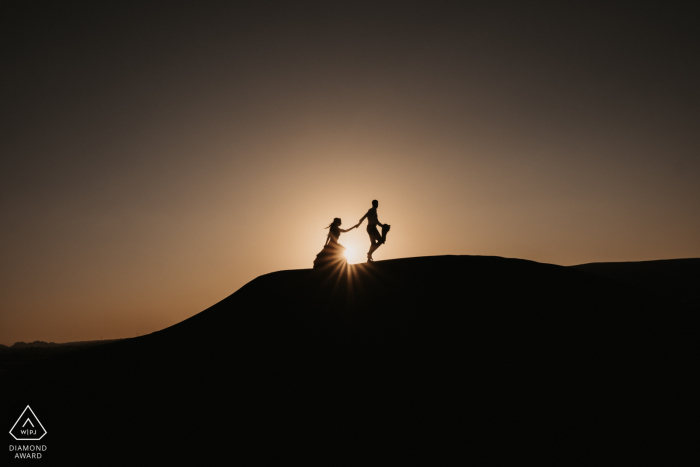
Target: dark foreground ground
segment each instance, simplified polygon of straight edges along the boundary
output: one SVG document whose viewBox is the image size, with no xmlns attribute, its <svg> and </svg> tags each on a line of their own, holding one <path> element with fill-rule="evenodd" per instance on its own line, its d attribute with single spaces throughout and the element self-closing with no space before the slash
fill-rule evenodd
<svg viewBox="0 0 700 467">
<path fill-rule="evenodd" d="M 328 465 L 384 465 L 411 462 L 434 466 L 452 461 L 492 464 L 555 461 L 561 465 L 595 462 L 606 465 L 636 465 L 642 460 L 672 465 L 692 452 L 698 423 L 690 408 L 697 394 L 695 380 L 698 326 L 697 302 L 606 276 L 588 265 L 572 268 L 494 257 L 445 256 L 393 260 L 353 266 L 344 273 L 306 270 L 282 271 L 259 277 L 220 303 L 185 321 L 154 334 L 55 356 L 5 372 L 1 391 L 3 421 L 8 430 L 28 403 L 49 432 L 40 443 L 48 446 L 40 462 L 85 465 L 118 463 L 147 464 L 228 462 L 233 465 L 282 465 L 301 462 Z M 700 270 L 697 263 L 684 266 L 694 275 Z M 8 444 L 20 444 L 7 435 Z"/>
<path fill-rule="evenodd" d="M 6 371 L 19 366 L 35 362 L 42 359 L 49 358 L 94 346 L 118 341 L 117 338 L 112 340 L 90 341 L 62 343 L 60 344 L 37 341 L 29 343 L 19 342 L 10 347 L 4 346 L 0 346 L 0 379 Z"/>
</svg>

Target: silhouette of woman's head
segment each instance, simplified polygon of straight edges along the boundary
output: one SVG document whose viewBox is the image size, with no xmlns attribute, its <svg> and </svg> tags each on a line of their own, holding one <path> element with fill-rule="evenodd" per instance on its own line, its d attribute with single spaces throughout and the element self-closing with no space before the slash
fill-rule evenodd
<svg viewBox="0 0 700 467">
<path fill-rule="evenodd" d="M 372 202 L 372 206 L 375 208 L 379 207 L 378 206 L 378 202 L 377 200 L 373 200 Z"/>
<path fill-rule="evenodd" d="M 333 222 L 327 227 L 325 228 L 327 229 L 334 226 L 337 227 L 339 227 L 342 223 L 342 222 L 340 218 L 334 218 Z"/>
</svg>

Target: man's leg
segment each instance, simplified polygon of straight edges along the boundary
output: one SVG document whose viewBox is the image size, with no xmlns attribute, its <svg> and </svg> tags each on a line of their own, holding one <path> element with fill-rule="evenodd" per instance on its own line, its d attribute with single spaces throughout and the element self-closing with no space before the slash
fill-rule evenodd
<svg viewBox="0 0 700 467">
<path fill-rule="evenodd" d="M 373 260 L 372 257 L 373 252 L 380 247 L 382 242 L 381 240 L 381 236 L 375 231 L 377 233 L 370 234 L 370 238 L 371 244 L 368 254 L 368 260 Z"/>
<path fill-rule="evenodd" d="M 372 229 L 369 225 L 367 230 L 370 238 L 371 245 L 369 251 L 367 255 L 368 261 L 372 261 L 372 253 L 380 246 L 381 242 L 381 236 L 374 225 Z"/>
</svg>

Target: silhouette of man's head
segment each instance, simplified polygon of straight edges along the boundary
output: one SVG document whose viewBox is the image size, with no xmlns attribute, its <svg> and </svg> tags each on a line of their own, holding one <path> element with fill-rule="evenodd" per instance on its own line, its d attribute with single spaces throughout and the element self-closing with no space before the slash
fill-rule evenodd
<svg viewBox="0 0 700 467">
<path fill-rule="evenodd" d="M 379 207 L 378 206 L 378 202 L 377 200 L 373 200 L 372 202 L 372 206 L 375 208 Z"/>
</svg>

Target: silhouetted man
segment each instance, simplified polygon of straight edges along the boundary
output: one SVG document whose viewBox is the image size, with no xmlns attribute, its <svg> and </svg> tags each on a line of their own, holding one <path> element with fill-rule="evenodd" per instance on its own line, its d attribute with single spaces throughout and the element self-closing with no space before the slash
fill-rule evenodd
<svg viewBox="0 0 700 467">
<path fill-rule="evenodd" d="M 377 200 L 372 200 L 372 208 L 368 210 L 366 214 L 361 218 L 357 225 L 359 226 L 364 220 L 366 217 L 368 221 L 367 230 L 369 235 L 371 244 L 367 257 L 368 262 L 373 261 L 372 254 L 385 240 L 377 229 L 377 225 L 384 227 L 386 225 L 379 223 L 377 214 L 378 202 Z"/>
</svg>

